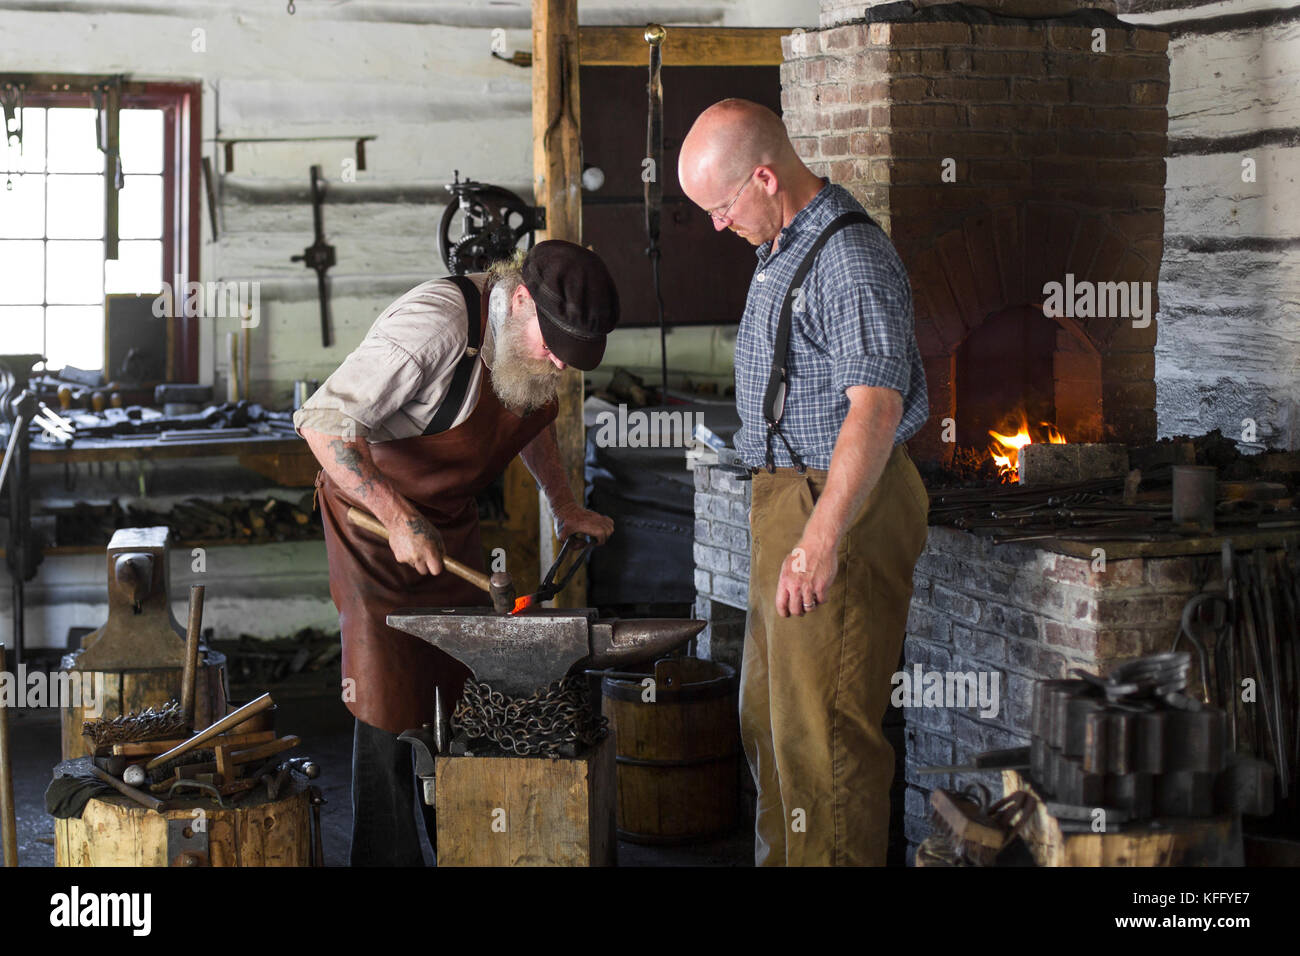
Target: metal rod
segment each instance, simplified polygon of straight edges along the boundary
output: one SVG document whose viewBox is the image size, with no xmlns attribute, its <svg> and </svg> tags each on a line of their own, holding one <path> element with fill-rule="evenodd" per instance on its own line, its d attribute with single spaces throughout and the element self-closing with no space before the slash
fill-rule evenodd
<svg viewBox="0 0 1300 956">
<path fill-rule="evenodd" d="M 2 490 L 13 458 L 16 446 L 20 439 L 21 434 L 25 431 L 27 424 L 22 415 L 18 414 L 13 425 L 9 440 L 6 446 L 3 460 L 0 464 L 0 490 Z"/>
<path fill-rule="evenodd" d="M 0 841 L 3 845 L 3 862 L 6 867 L 18 867 L 16 817 L 13 783 L 12 758 L 8 722 L 8 709 L 0 698 Z M 0 643 L 0 674 L 5 673 L 7 667 L 5 646 Z"/>
</svg>

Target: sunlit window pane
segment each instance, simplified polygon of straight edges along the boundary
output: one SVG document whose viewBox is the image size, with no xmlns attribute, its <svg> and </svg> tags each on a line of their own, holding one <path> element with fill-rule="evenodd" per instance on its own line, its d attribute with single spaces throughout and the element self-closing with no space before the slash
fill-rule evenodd
<svg viewBox="0 0 1300 956">
<path fill-rule="evenodd" d="M 0 354 L 43 354 L 43 307 L 37 306 L 0 306 Z"/>
<path fill-rule="evenodd" d="M 124 239 L 161 238 L 163 230 L 162 178 L 158 176 L 143 176 L 135 175 L 125 177 L 125 187 L 119 194 L 119 236 Z"/>
<path fill-rule="evenodd" d="M 39 238 L 43 236 L 44 198 L 44 177 L 37 175 L 15 175 L 12 180 L 12 190 L 0 186 L 0 238 Z"/>
<path fill-rule="evenodd" d="M 16 141 L 12 141 L 6 154 L 0 155 L 0 166 L 7 170 L 34 172 L 43 171 L 45 152 L 45 110 L 38 108 L 24 108 L 22 112 L 23 128 L 23 139 L 21 156 Z"/>
<path fill-rule="evenodd" d="M 47 309 L 47 320 L 49 331 L 47 357 L 51 368 L 60 368 L 69 365 L 84 369 L 97 369 L 103 366 L 103 305 L 95 306 L 52 306 Z"/>
<path fill-rule="evenodd" d="M 103 243 L 99 241 L 49 241 L 47 245 L 46 303 L 81 304 L 102 303 L 104 292 L 102 267 L 103 257 Z M 51 340 L 55 338 L 52 325 Z"/>
<path fill-rule="evenodd" d="M 43 301 L 44 257 L 43 243 L 39 241 L 0 241 L 0 304 L 38 304 Z"/>
<path fill-rule="evenodd" d="M 124 172 L 128 174 L 139 173 L 161 174 L 164 169 L 163 140 L 163 110 L 121 110 L 120 117 L 120 150 Z"/>
<path fill-rule="evenodd" d="M 122 241 L 119 245 L 119 257 L 117 261 L 109 260 L 105 262 L 105 293 L 155 293 L 161 291 L 162 255 L 162 241 Z"/>
<path fill-rule="evenodd" d="M 104 225 L 104 179 L 99 175 L 50 175 L 47 179 L 47 237 L 52 238 L 83 239 L 98 239 L 103 237 Z"/>
<path fill-rule="evenodd" d="M 47 111 L 48 160 L 50 172 L 104 172 L 104 154 L 99 151 L 96 138 L 95 110 L 88 108 L 52 108 Z"/>
</svg>

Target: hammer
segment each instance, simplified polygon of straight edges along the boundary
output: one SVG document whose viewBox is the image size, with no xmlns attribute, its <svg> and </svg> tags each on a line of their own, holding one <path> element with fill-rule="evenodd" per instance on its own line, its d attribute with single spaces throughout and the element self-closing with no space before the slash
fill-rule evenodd
<svg viewBox="0 0 1300 956">
<path fill-rule="evenodd" d="M 511 576 L 506 572 L 496 572 L 489 577 L 447 556 L 442 556 L 442 562 L 444 567 L 458 577 L 474 585 L 490 595 L 494 610 L 500 613 L 507 613 L 513 610 L 515 603 L 515 590 Z M 390 539 L 389 533 L 383 524 L 370 514 L 355 507 L 350 507 L 347 514 L 349 522 L 380 537 L 386 541 Z"/>
</svg>

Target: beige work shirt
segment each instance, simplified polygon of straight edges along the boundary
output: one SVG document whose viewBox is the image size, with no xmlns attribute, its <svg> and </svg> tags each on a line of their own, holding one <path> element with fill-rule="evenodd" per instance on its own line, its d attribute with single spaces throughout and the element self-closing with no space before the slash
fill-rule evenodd
<svg viewBox="0 0 1300 956">
<path fill-rule="evenodd" d="M 451 282 L 430 279 L 398 298 L 378 317 L 360 344 L 294 415 L 294 426 L 300 435 L 303 427 L 327 435 L 344 435 L 350 418 L 354 434 L 375 443 L 422 435 L 450 388 L 455 368 L 468 345 L 466 305 L 460 290 Z M 475 407 L 483 377 L 483 363 L 476 363 L 464 401 L 451 427 L 463 422 Z M 467 276 L 483 292 L 487 279 L 486 273 Z M 491 323 L 485 332 L 484 345 L 490 355 Z"/>
</svg>

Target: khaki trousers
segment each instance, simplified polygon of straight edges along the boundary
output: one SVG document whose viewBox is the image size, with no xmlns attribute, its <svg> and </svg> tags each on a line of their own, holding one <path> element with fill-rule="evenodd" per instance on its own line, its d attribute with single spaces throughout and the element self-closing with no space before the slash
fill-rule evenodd
<svg viewBox="0 0 1300 956">
<path fill-rule="evenodd" d="M 878 483 L 839 544 L 837 574 L 824 603 L 802 617 L 780 618 L 775 612 L 775 594 L 783 559 L 796 547 L 826 480 L 827 472 L 809 469 L 803 476 L 788 468 L 754 475 L 750 518 L 752 549 L 748 615 L 741 676 L 740 713 L 743 746 L 757 788 L 756 865 L 881 865 L 885 863 L 894 754 L 881 728 L 901 650 L 912 587 L 913 568 L 926 540 L 928 496 L 904 446 L 896 445 Z"/>
</svg>

